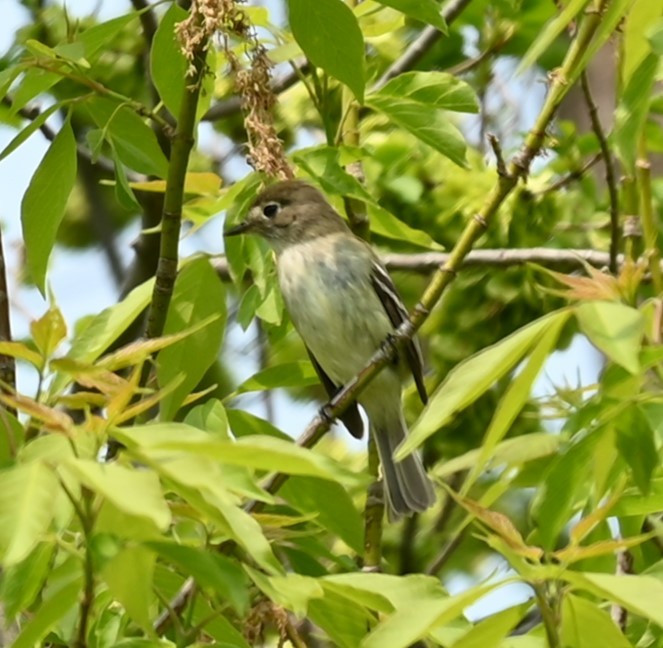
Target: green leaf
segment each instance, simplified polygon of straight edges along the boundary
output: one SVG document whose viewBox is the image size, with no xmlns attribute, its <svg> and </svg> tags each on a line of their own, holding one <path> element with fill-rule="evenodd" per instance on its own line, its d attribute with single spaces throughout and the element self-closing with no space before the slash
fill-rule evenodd
<svg viewBox="0 0 663 648">
<path fill-rule="evenodd" d="M 567 84 L 569 87 L 575 83 L 581 73 L 587 66 L 601 48 L 613 37 L 616 30 L 626 14 L 632 7 L 634 0 L 612 0 L 605 8 L 601 15 L 601 19 L 590 43 L 585 47 L 578 63 L 571 72 L 567 80 Z"/>
<path fill-rule="evenodd" d="M 559 324 L 561 320 L 565 321 L 569 315 L 568 310 L 560 310 L 539 319 L 457 365 L 432 395 L 428 404 L 412 428 L 408 437 L 396 452 L 395 457 L 399 460 L 411 453 L 429 437 L 450 421 L 453 416 L 478 398 L 496 382 L 514 368 L 542 335 L 551 327 Z"/>
<path fill-rule="evenodd" d="M 629 466 L 636 484 L 643 496 L 649 495 L 652 475 L 659 464 L 658 452 L 653 431 L 646 417 L 637 405 L 631 405 L 617 415 L 614 421 L 616 433 L 616 444 L 620 454 Z"/>
<path fill-rule="evenodd" d="M 58 481 L 53 471 L 40 461 L 36 461 L 23 465 L 18 465 L 0 472 L 0 550 L 2 554 L 2 564 L 7 566 L 16 564 L 25 559 L 43 538 L 52 520 L 54 502 L 59 489 Z"/>
<path fill-rule="evenodd" d="M 154 553 L 142 546 L 137 545 L 125 547 L 104 565 L 101 574 L 111 594 L 123 607 L 131 618 L 147 633 L 152 634 L 151 615 L 151 610 L 154 598 L 153 589 L 153 580 L 156 557 Z"/>
<path fill-rule="evenodd" d="M 607 355 L 610 359 L 631 373 L 636 375 L 640 370 L 639 354 L 642 346 L 642 338 L 645 327 L 645 320 L 641 312 L 636 309 L 620 303 L 601 301 L 583 302 L 574 309 L 581 330 L 597 348 Z"/>
<path fill-rule="evenodd" d="M 445 72 L 415 71 L 401 74 L 390 80 L 376 93 L 369 96 L 369 100 L 375 96 L 397 99 L 406 98 L 421 104 L 451 111 L 467 113 L 478 113 L 479 107 L 477 96 L 470 85 L 454 76 Z"/>
<path fill-rule="evenodd" d="M 41 603 L 35 612 L 24 626 L 20 634 L 14 641 L 12 645 L 13 648 L 35 648 L 53 627 L 65 617 L 77 603 L 81 592 L 81 583 L 79 578 L 73 582 L 69 581 L 62 587 L 50 592 L 46 600 Z"/>
<path fill-rule="evenodd" d="M 363 477 L 321 454 L 298 446 L 292 442 L 266 436 L 245 436 L 234 442 L 214 440 L 192 427 L 183 424 L 171 423 L 137 426 L 129 429 L 115 430 L 112 434 L 130 448 L 137 448 L 142 451 L 151 450 L 174 452 L 187 452 L 210 458 L 226 464 L 250 467 L 256 469 L 317 477 L 334 480 L 348 484 L 355 484 L 364 482 Z"/>
<path fill-rule="evenodd" d="M 150 70 L 152 80 L 164 104 L 173 115 L 178 115 L 185 85 L 187 81 L 186 76 L 188 65 L 176 36 L 175 29 L 176 24 L 182 21 L 187 17 L 188 13 L 176 3 L 172 3 L 162 18 L 152 41 L 150 56 Z"/>
<path fill-rule="evenodd" d="M 307 361 L 295 361 L 274 366 L 260 371 L 241 383 L 233 393 L 226 398 L 230 398 L 242 393 L 289 387 L 300 387 L 318 384 L 319 379 L 311 363 Z"/>
<path fill-rule="evenodd" d="M 588 4 L 589 0 L 569 0 L 560 12 L 547 24 L 543 30 L 534 41 L 522 58 L 515 74 L 520 74 L 525 70 L 532 66 L 544 52 L 548 51 L 552 43 L 563 33 L 576 17 L 584 8 Z"/>
<path fill-rule="evenodd" d="M 122 301 L 107 308 L 91 318 L 74 338 L 67 357 L 83 363 L 92 363 L 97 359 L 115 342 L 146 308 L 152 296 L 154 280 L 150 279 L 132 290 Z"/>
<path fill-rule="evenodd" d="M 366 100 L 367 105 L 381 112 L 397 125 L 403 128 L 462 167 L 466 167 L 465 156 L 466 147 L 464 137 L 443 111 L 478 112 L 478 103 L 476 97 L 470 86 L 448 74 L 439 72 L 410 72 L 398 76 L 390 81 L 376 93 L 369 95 Z"/>
<path fill-rule="evenodd" d="M 497 445 L 509 431 L 515 420 L 530 397 L 534 382 L 540 373 L 546 360 L 554 349 L 568 317 L 564 316 L 555 319 L 554 323 L 543 332 L 535 343 L 525 365 L 510 383 L 496 410 L 482 442 L 478 457 L 463 485 L 463 491 L 465 495 L 484 469 L 486 464 L 493 454 Z M 561 311 L 566 315 L 570 315 L 569 311 Z"/>
<path fill-rule="evenodd" d="M 466 168 L 466 146 L 464 137 L 443 112 L 432 107 L 409 99 L 401 99 L 374 94 L 366 98 L 366 104 L 372 108 L 380 112 L 396 125 L 404 129 L 448 158 L 461 167 Z"/>
<path fill-rule="evenodd" d="M 622 70 L 621 75 L 622 87 L 628 87 L 633 76 L 643 61 L 652 50 L 647 38 L 650 28 L 660 19 L 662 14 L 660 5 L 649 0 L 635 0 L 632 5 L 624 22 L 622 32 L 622 54 L 620 58 Z"/>
<path fill-rule="evenodd" d="M 532 504 L 531 515 L 537 527 L 537 535 L 536 542 L 549 551 L 555 548 L 560 533 L 576 510 L 575 503 L 585 497 L 585 489 L 579 486 L 588 479 L 588 472 L 600 435 L 593 434 L 572 445 L 565 453 L 557 457 L 543 476 L 543 480 Z"/>
<path fill-rule="evenodd" d="M 76 144 L 70 122 L 67 120 L 51 144 L 31 180 L 21 203 L 21 218 L 28 265 L 33 281 L 43 295 L 45 290 L 45 280 L 48 261 L 55 241 L 57 231 L 64 215 L 65 208 L 76 178 L 77 160 Z"/>
<path fill-rule="evenodd" d="M 634 174 L 637 155 L 637 143 L 642 136 L 647 120 L 653 94 L 653 90 L 660 59 L 656 54 L 649 54 L 642 61 L 619 97 L 619 104 L 615 112 L 614 138 L 618 155 L 630 172 Z"/>
<path fill-rule="evenodd" d="M 184 377 L 180 384 L 161 401 L 161 417 L 165 420 L 172 419 L 188 394 L 196 388 L 209 368 L 217 361 L 224 333 L 226 314 L 225 291 L 217 273 L 212 267 L 208 258 L 200 257 L 188 262 L 178 274 L 164 329 L 164 334 L 171 334 L 193 327 L 214 315 L 219 316 L 216 320 L 161 351 L 157 360 L 157 372 L 159 383 L 163 388 L 179 377 Z"/>
<path fill-rule="evenodd" d="M 180 460 L 171 458 L 161 464 L 160 471 L 178 484 L 173 489 L 196 508 L 215 521 L 231 539 L 244 548 L 254 561 L 271 574 L 282 573 L 283 569 L 274 554 L 268 541 L 265 537 L 259 524 L 252 516 L 241 508 L 234 497 L 227 491 L 223 482 L 219 480 L 212 482 L 215 472 L 211 472 L 194 474 L 187 467 L 193 464 L 185 458 Z"/>
<path fill-rule="evenodd" d="M 348 599 L 330 588 L 324 587 L 324 598 L 314 598 L 309 601 L 308 608 L 308 618 L 327 633 L 336 647 L 343 648 L 355 648 L 360 645 L 361 640 L 367 632 L 375 623 L 374 615 L 362 605 L 348 604 Z"/>
<path fill-rule="evenodd" d="M 420 575 L 394 576 L 378 574 L 351 573 L 330 576 L 320 579 L 324 586 L 333 585 L 338 593 L 343 594 L 355 602 L 388 614 L 384 618 L 361 643 L 362 647 L 375 648 L 386 646 L 393 648 L 405 648 L 425 636 L 438 626 L 446 623 L 461 615 L 466 607 L 497 586 L 496 582 L 472 588 L 456 596 L 449 596 L 436 578 Z M 385 599 L 389 604 L 385 609 Z"/>
<path fill-rule="evenodd" d="M 562 619 L 560 637 L 564 646 L 573 646 L 573 648 L 594 648 L 598 646 L 609 646 L 613 648 L 630 648 L 631 644 L 617 626 L 610 616 L 595 603 L 567 592 L 562 601 Z"/>
<path fill-rule="evenodd" d="M 125 168 L 115 147 L 111 142 L 112 158 L 114 164 L 115 178 L 114 188 L 115 192 L 115 196 L 119 204 L 124 208 L 131 211 L 140 212 L 141 208 L 140 204 L 136 198 L 128 180 Z"/>
<path fill-rule="evenodd" d="M 340 484 L 326 480 L 308 477 L 292 476 L 279 491 L 280 496 L 302 513 L 316 515 L 314 522 L 318 523 L 342 540 L 359 555 L 363 549 L 363 527 L 362 518 L 356 508 L 352 499 L 348 493 Z"/>
<path fill-rule="evenodd" d="M 173 542 L 150 542 L 145 545 L 157 553 L 161 558 L 178 566 L 184 573 L 193 577 L 201 588 L 209 589 L 225 600 L 231 603 L 238 614 L 243 617 L 249 607 L 249 598 L 248 581 L 244 572 L 236 562 L 216 552 L 212 552 L 208 549 L 184 546 Z"/>
<path fill-rule="evenodd" d="M 46 92 L 63 78 L 60 74 L 33 67 L 26 70 L 15 90 L 13 92 L 10 114 L 17 114 L 20 109 L 24 107 L 33 99 L 39 95 Z M 21 71 L 21 67 L 17 66 L 14 69 Z"/>
<path fill-rule="evenodd" d="M 61 465 L 64 470 L 71 473 L 90 489 L 107 499 L 120 510 L 132 515 L 150 520 L 158 529 L 165 530 L 171 522 L 170 510 L 165 500 L 156 473 L 139 468 L 127 468 L 118 464 L 100 464 L 95 461 L 80 459 L 72 459 Z"/>
<path fill-rule="evenodd" d="M 186 424 L 207 432 L 217 435 L 221 438 L 228 439 L 229 426 L 227 413 L 222 403 L 214 397 L 201 404 L 194 407 L 187 414 L 184 421 Z"/>
<path fill-rule="evenodd" d="M 563 441 L 561 435 L 541 432 L 528 434 L 504 440 L 495 447 L 486 467 L 491 469 L 503 466 L 518 466 L 529 461 L 552 455 L 558 450 Z M 475 464 L 482 451 L 481 447 L 469 451 L 464 454 L 449 460 L 444 459 L 432 469 L 432 474 L 437 478 L 442 479 L 458 472 L 471 469 Z"/>
<path fill-rule="evenodd" d="M 582 573 L 564 572 L 562 577 L 577 586 L 590 591 L 594 594 L 602 598 L 604 597 L 624 607 L 630 611 L 653 621 L 659 626 L 663 627 L 663 609 L 660 603 L 663 599 L 663 582 L 657 578 L 649 575 L 616 575 L 604 573 Z"/>
<path fill-rule="evenodd" d="M 18 613 L 26 609 L 33 603 L 40 592 L 51 569 L 55 546 L 50 542 L 42 542 L 35 547 L 24 560 L 5 569 L 3 573 L 2 585 L 0 593 L 4 606 L 4 611 L 7 621 L 12 621 Z"/>
<path fill-rule="evenodd" d="M 456 642 L 455 641 L 452 648 L 487 648 L 490 646 L 502 646 L 502 641 L 523 616 L 529 606 L 529 602 L 523 605 L 512 607 L 492 615 L 480 621 Z"/>
<path fill-rule="evenodd" d="M 648 495 L 644 496 L 638 488 L 632 488 L 626 489 L 621 497 L 611 510 L 611 514 L 618 516 L 639 516 L 646 515 L 663 510 L 663 478 L 658 477 L 653 479 L 650 483 L 650 487 Z"/>
<path fill-rule="evenodd" d="M 245 564 L 244 569 L 257 586 L 269 599 L 301 616 L 305 615 L 309 601 L 323 596 L 323 590 L 319 582 L 313 578 L 293 573 L 289 573 L 283 576 L 274 576 L 268 577 Z"/>
<path fill-rule="evenodd" d="M 244 410 L 232 409 L 226 410 L 231 430 L 236 438 L 254 435 L 263 435 L 270 436 L 281 439 L 285 441 L 292 441 L 289 436 L 269 422 Z"/>
<path fill-rule="evenodd" d="M 380 4 L 391 7 L 401 12 L 409 17 L 434 26 L 444 34 L 448 33 L 447 25 L 440 11 L 440 4 L 434 0 L 377 0 Z"/>
<path fill-rule="evenodd" d="M 350 88 L 359 102 L 363 103 L 365 84 L 363 36 L 354 14 L 342 0 L 288 0 L 290 26 L 295 39 L 311 62 Z"/>
<path fill-rule="evenodd" d="M 123 164 L 138 172 L 163 178 L 167 177 L 168 167 L 168 161 L 159 145 L 154 132 L 135 111 L 119 103 L 98 97 L 85 102 L 85 107 L 93 120 L 102 131 L 112 145 Z"/>
<path fill-rule="evenodd" d="M 129 23 L 136 19 L 141 12 L 131 12 L 131 13 L 108 20 L 89 27 L 79 34 L 78 39 L 83 45 L 86 59 L 91 61 L 96 54 L 108 47 L 108 45 Z"/>
<path fill-rule="evenodd" d="M 4 159 L 14 151 L 44 124 L 53 113 L 62 108 L 65 102 L 58 102 L 43 110 L 35 119 L 28 121 L 27 125 L 20 131 L 0 153 L 0 160 Z"/>
<path fill-rule="evenodd" d="M 51 306 L 45 314 L 38 319 L 31 322 L 30 326 L 30 330 L 35 344 L 42 355 L 47 358 L 51 356 L 66 336 L 67 330 L 64 318 L 60 310 L 56 306 Z"/>
</svg>

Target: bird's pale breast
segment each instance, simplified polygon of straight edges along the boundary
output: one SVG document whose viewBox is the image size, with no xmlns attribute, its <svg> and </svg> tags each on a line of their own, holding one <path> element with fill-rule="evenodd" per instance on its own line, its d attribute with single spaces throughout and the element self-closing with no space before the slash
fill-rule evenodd
<svg viewBox="0 0 663 648">
<path fill-rule="evenodd" d="M 341 384 L 351 379 L 366 363 L 393 328 L 370 282 L 371 261 L 360 241 L 338 239 L 336 235 L 330 235 L 322 246 L 320 239 L 289 246 L 278 255 L 278 276 L 285 303 L 296 329 L 321 366 L 334 382 Z"/>
</svg>

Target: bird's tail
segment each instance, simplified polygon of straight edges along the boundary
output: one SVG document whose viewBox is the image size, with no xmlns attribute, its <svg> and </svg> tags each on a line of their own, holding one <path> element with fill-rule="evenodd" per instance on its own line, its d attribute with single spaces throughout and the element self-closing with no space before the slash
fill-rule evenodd
<svg viewBox="0 0 663 648">
<path fill-rule="evenodd" d="M 420 458 L 415 452 L 399 462 L 395 462 L 393 456 L 394 451 L 406 436 L 406 427 L 401 413 L 399 415 L 373 423 L 372 431 L 375 439 L 381 463 L 385 495 L 389 519 L 393 521 L 403 516 L 408 516 L 416 512 L 422 512 L 434 504 L 435 498 L 432 483 L 426 473 Z"/>
</svg>

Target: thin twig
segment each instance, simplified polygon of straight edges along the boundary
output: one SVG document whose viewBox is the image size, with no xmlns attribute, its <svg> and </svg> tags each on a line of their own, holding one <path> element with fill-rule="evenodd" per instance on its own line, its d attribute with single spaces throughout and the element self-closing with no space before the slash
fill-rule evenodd
<svg viewBox="0 0 663 648">
<path fill-rule="evenodd" d="M 619 196 L 613 158 L 599 117 L 598 110 L 593 98 L 586 71 L 582 71 L 580 78 L 581 87 L 594 133 L 598 140 L 605 167 L 605 176 L 610 202 L 610 272 L 616 275 L 618 264 L 617 258 L 620 245 Z"/>
<path fill-rule="evenodd" d="M 588 170 L 594 166 L 602 157 L 602 153 L 597 153 L 588 160 L 578 169 L 572 171 L 542 190 L 535 192 L 535 195 L 541 196 L 549 194 L 559 190 L 582 178 Z"/>
<path fill-rule="evenodd" d="M 467 528 L 466 524 L 464 527 L 449 540 L 431 562 L 430 565 L 426 568 L 425 573 L 429 575 L 436 575 L 445 565 L 459 546 L 464 538 Z"/>
</svg>

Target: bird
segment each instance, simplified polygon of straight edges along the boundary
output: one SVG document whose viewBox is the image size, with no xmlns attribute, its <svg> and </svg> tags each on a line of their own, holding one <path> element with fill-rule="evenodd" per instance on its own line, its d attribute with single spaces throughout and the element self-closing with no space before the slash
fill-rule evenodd
<svg viewBox="0 0 663 648">
<path fill-rule="evenodd" d="M 224 235 L 257 234 L 266 240 L 275 254 L 278 281 L 286 309 L 295 328 L 305 345 L 312 363 L 330 398 L 366 366 L 372 356 L 409 316 L 389 274 L 370 245 L 355 235 L 346 222 L 318 189 L 308 182 L 298 179 L 281 181 L 268 186 L 258 193 L 244 221 L 226 231 Z M 413 337 L 397 357 L 373 379 L 357 399 L 366 413 L 379 455 L 388 519 L 392 521 L 426 510 L 436 502 L 433 487 L 417 452 L 396 463 L 392 454 L 408 434 L 401 401 L 402 382 L 411 372 L 423 403 L 427 400 L 421 352 L 417 342 Z M 363 423 L 355 401 L 340 418 L 351 434 L 359 439 L 363 434 Z"/>
</svg>

